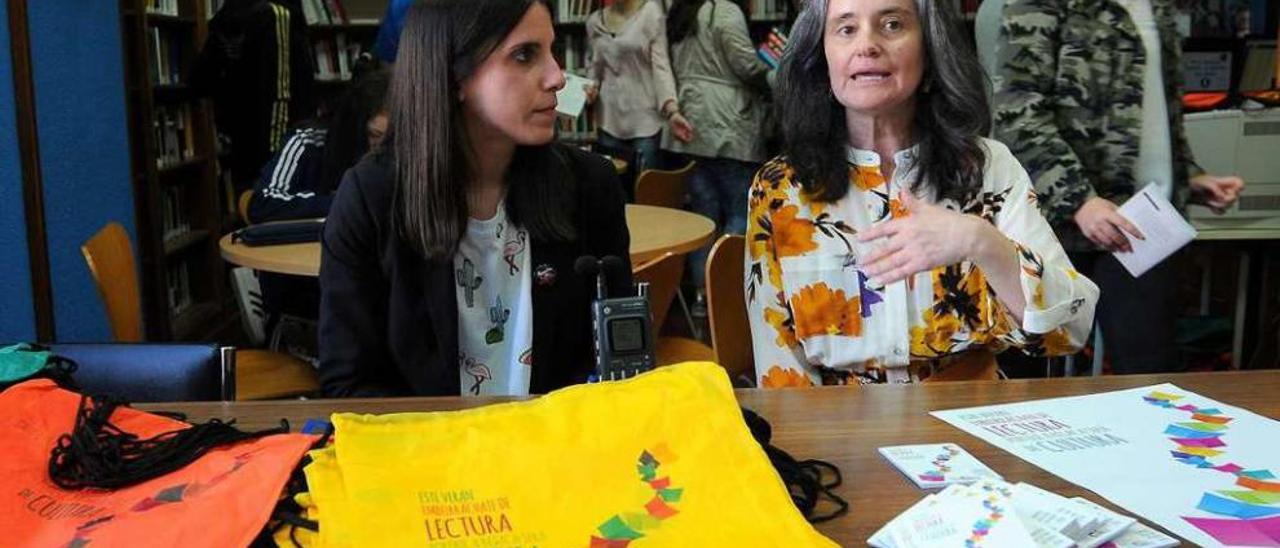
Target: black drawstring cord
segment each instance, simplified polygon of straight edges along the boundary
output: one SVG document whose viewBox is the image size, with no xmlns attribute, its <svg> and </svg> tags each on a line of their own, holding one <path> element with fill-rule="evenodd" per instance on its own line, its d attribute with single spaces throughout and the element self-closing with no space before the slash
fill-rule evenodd
<svg viewBox="0 0 1280 548">
<path fill-rule="evenodd" d="M 835 493 L 834 489 L 842 484 L 842 476 L 838 468 L 831 463 L 812 459 L 799 461 L 784 451 L 770 444 L 771 434 L 771 427 L 768 422 L 753 411 L 743 408 L 743 416 L 753 436 L 763 447 L 770 461 L 781 477 L 797 507 L 810 523 L 819 523 L 831 520 L 846 513 L 849 507 L 848 502 Z M 824 514 L 815 515 L 818 505 L 824 498 L 835 505 L 835 509 Z M 824 471 L 829 472 L 832 479 L 824 481 Z"/>
<path fill-rule="evenodd" d="M 226 422 L 216 419 L 186 428 L 162 433 L 146 439 L 122 430 L 110 422 L 111 414 L 124 403 L 114 398 L 93 398 L 82 395 L 72 431 L 59 437 L 51 453 L 49 464 L 49 476 L 55 484 L 64 489 L 96 488 L 115 489 L 131 486 L 181 469 L 213 449 L 269 435 L 288 432 L 288 422 L 281 420 L 281 427 L 255 432 L 245 432 L 234 428 L 234 420 Z"/>
</svg>

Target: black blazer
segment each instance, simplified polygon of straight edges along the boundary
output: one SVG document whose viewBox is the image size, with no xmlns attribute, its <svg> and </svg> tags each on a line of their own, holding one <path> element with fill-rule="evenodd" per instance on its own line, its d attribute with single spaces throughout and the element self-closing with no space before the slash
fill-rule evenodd
<svg viewBox="0 0 1280 548">
<path fill-rule="evenodd" d="M 421 395 L 460 395 L 461 387 L 458 359 L 458 324 L 453 260 L 428 262 L 397 235 L 393 222 L 394 173 L 387 160 L 371 155 L 348 171 L 339 187 L 322 235 L 321 298 L 319 321 L 320 375 L 326 397 Z M 530 392 L 541 393 L 585 380 L 592 369 L 593 357 L 590 310 L 595 281 L 578 276 L 573 269 L 575 260 L 582 255 L 616 255 L 629 261 L 629 240 L 623 195 L 613 166 L 602 157 L 561 145 L 553 145 L 563 161 L 563 173 L 577 197 L 565 202 L 573 211 L 578 234 L 577 241 L 563 242 L 531 240 L 533 331 L 533 359 Z M 631 286 L 629 267 L 625 276 L 613 281 L 612 292 Z"/>
</svg>

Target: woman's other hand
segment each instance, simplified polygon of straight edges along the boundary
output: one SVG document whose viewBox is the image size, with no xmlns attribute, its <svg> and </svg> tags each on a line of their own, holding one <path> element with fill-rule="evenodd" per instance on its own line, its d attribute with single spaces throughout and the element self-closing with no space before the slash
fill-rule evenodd
<svg viewBox="0 0 1280 548">
<path fill-rule="evenodd" d="M 674 137 L 678 140 L 685 143 L 691 142 L 694 137 L 694 126 L 679 112 L 672 114 L 668 121 L 668 125 Z"/>
<path fill-rule="evenodd" d="M 1227 208 L 1234 204 L 1243 190 L 1245 183 L 1239 176 L 1220 176 L 1203 174 L 1190 179 L 1190 184 L 1192 191 L 1192 201 L 1209 207 L 1218 214 L 1224 213 Z"/>
</svg>

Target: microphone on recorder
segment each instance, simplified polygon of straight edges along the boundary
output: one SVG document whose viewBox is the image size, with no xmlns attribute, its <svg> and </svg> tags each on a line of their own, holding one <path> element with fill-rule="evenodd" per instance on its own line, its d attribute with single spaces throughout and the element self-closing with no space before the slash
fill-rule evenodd
<svg viewBox="0 0 1280 548">
<path fill-rule="evenodd" d="M 577 258 L 574 264 L 574 271 L 578 274 L 584 276 L 588 276 L 596 274 L 599 270 L 601 266 L 601 260 L 592 255 L 585 255 Z"/>
<path fill-rule="evenodd" d="M 592 255 L 584 255 L 575 260 L 574 267 L 575 272 L 581 276 L 585 277 L 594 275 L 596 278 L 596 287 L 597 299 L 602 300 L 606 298 L 607 294 L 605 276 L 604 261 Z"/>
</svg>

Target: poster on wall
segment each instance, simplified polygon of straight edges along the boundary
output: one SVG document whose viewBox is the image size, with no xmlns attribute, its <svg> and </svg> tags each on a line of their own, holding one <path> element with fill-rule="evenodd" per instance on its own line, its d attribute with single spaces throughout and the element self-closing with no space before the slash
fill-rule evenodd
<svg viewBox="0 0 1280 548">
<path fill-rule="evenodd" d="M 1280 546 L 1280 422 L 1165 384 L 1091 395 L 933 412 L 934 416 L 1073 483 L 1090 490 L 1192 542 L 1206 546 Z"/>
</svg>

